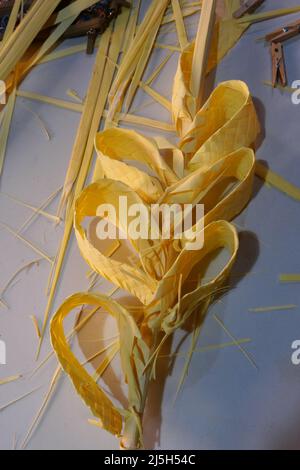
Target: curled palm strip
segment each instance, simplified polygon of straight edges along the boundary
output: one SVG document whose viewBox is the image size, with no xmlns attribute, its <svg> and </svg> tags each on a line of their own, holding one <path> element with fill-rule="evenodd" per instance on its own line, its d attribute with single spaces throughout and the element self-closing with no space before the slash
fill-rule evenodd
<svg viewBox="0 0 300 470">
<path fill-rule="evenodd" d="M 142 419 L 147 393 L 147 384 L 155 375 L 155 364 L 162 341 L 195 314 L 203 316 L 216 293 L 221 291 L 230 273 L 238 252 L 238 235 L 230 221 L 243 210 L 251 197 L 255 158 L 251 148 L 260 130 L 252 100 L 246 85 L 239 81 L 228 81 L 218 86 L 201 109 L 196 113 L 194 97 L 190 93 L 189 86 L 193 45 L 189 46 L 182 54 L 175 80 L 173 99 L 173 115 L 180 143 L 177 148 L 162 139 L 149 139 L 133 131 L 122 129 L 109 129 L 97 135 L 95 143 L 104 178 L 87 187 L 78 198 L 74 216 L 75 233 L 81 254 L 93 270 L 137 298 L 142 303 L 142 314 L 137 318 L 118 303 L 105 296 L 84 293 L 75 295 L 66 301 L 55 315 L 51 325 L 52 344 L 64 369 L 70 377 L 78 393 L 99 419 L 102 427 L 115 435 L 123 435 L 122 447 L 142 446 Z M 126 197 L 129 204 L 141 204 L 148 214 L 152 203 L 205 205 L 204 220 L 197 221 L 192 229 L 194 234 L 204 231 L 204 248 L 193 251 L 189 249 L 190 233 L 184 233 L 181 240 L 166 240 L 160 235 L 155 242 L 149 239 L 129 240 L 140 261 L 140 266 L 136 267 L 107 257 L 92 244 L 83 225 L 85 218 L 97 216 L 97 208 L 103 204 L 113 204 L 118 215 L 120 196 Z M 68 346 L 63 329 L 63 320 L 75 307 L 82 304 L 98 305 L 116 318 L 120 334 L 120 354 L 125 380 L 128 386 L 128 410 L 118 409 L 79 363 Z M 212 255 L 222 248 L 228 252 L 227 260 L 217 274 L 209 279 L 206 275 Z M 126 220 L 118 219 L 114 222 L 122 231 L 127 229 Z M 163 153 L 173 157 L 173 169 L 168 165 Z"/>
</svg>

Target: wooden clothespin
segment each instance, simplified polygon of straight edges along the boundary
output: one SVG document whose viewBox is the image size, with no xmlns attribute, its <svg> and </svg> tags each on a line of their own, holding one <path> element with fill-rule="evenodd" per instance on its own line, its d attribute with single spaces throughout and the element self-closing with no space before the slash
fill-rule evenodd
<svg viewBox="0 0 300 470">
<path fill-rule="evenodd" d="M 86 52 L 88 55 L 92 55 L 94 53 L 95 45 L 98 34 L 97 30 L 95 28 L 91 28 L 87 33 L 87 47 Z"/>
<path fill-rule="evenodd" d="M 287 84 L 287 80 L 285 64 L 284 58 L 283 45 L 280 43 L 272 42 L 271 45 L 272 67 L 272 82 L 273 88 L 280 82 L 284 88 Z"/>
<path fill-rule="evenodd" d="M 297 20 L 297 21 L 290 24 L 284 27 L 274 31 L 270 33 L 265 36 L 265 40 L 268 42 L 276 42 L 276 43 L 285 41 L 299 34 L 300 34 L 300 20 Z"/>
<path fill-rule="evenodd" d="M 244 15 L 253 13 L 264 1 L 265 0 L 247 0 L 241 2 L 241 6 L 233 15 L 234 18 L 238 19 L 243 17 Z"/>
<path fill-rule="evenodd" d="M 275 87 L 278 82 L 281 82 L 282 86 L 287 86 L 287 76 L 284 58 L 283 42 L 294 37 L 300 33 L 300 20 L 296 21 L 282 28 L 280 28 L 266 35 L 264 39 L 268 42 L 271 42 L 272 73 L 272 79 L 273 87 Z"/>
</svg>

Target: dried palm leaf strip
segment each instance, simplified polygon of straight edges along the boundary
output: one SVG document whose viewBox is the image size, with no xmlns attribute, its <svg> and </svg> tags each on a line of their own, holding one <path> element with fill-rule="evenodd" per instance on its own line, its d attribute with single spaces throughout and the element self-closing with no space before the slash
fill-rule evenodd
<svg viewBox="0 0 300 470">
<path fill-rule="evenodd" d="M 277 89 L 291 93 L 294 93 L 296 89 L 288 86 L 283 86 L 279 84 L 276 84 L 276 89 Z M 273 85 L 272 81 L 267 81 L 266 80 L 262 81 L 263 84 L 272 88 L 273 89 L 274 89 L 274 85 Z"/>
<path fill-rule="evenodd" d="M 191 79 L 191 90 L 194 97 L 196 97 L 197 103 L 197 111 L 201 107 L 203 99 L 205 80 L 204 80 L 206 72 L 212 35 L 215 22 L 216 0 L 207 0 L 203 3 L 194 49 L 192 70 Z"/>
<path fill-rule="evenodd" d="M 209 345 L 200 347 L 195 349 L 193 353 L 200 353 L 213 351 L 225 349 L 229 347 L 237 346 L 237 344 L 241 345 L 250 343 L 252 339 L 248 338 L 241 338 L 243 339 L 238 339 L 235 341 Z M 164 358 L 171 357 L 185 357 L 187 353 L 181 352 L 183 353 L 172 353 L 167 355 L 163 354 L 158 357 Z"/>
<path fill-rule="evenodd" d="M 155 31 L 157 31 L 160 25 L 169 0 L 153 0 L 147 11 L 145 16 L 137 31 L 135 40 L 131 47 L 127 52 L 124 57 L 111 90 L 109 99 L 110 103 L 110 111 L 109 120 L 113 120 L 115 113 L 120 110 L 121 105 L 125 92 L 135 73 L 138 64 L 140 60 L 141 54 L 144 50 L 145 41 L 149 39 L 150 35 L 156 37 Z M 141 79 L 141 76 L 137 82 L 137 87 Z M 131 87 L 131 94 L 133 90 Z M 151 51 L 149 51 L 150 56 Z"/>
<path fill-rule="evenodd" d="M 172 111 L 172 103 L 166 98 L 154 90 L 154 89 L 142 82 L 140 82 L 140 86 L 143 90 L 146 93 L 156 101 L 170 112 Z"/>
<path fill-rule="evenodd" d="M 145 84 L 150 86 L 153 82 L 159 75 L 165 66 L 171 58 L 173 55 L 173 51 L 168 54 L 167 55 L 159 65 L 153 72 L 148 79 L 144 82 Z"/>
<path fill-rule="evenodd" d="M 123 419 L 119 409 L 117 409 L 105 392 L 99 387 L 92 376 L 82 367 L 77 359 L 72 352 L 66 341 L 63 329 L 63 322 L 76 307 L 85 304 L 102 307 L 106 313 L 112 316 L 117 322 L 118 329 L 120 333 L 121 357 L 122 369 L 127 379 L 128 385 L 130 392 L 130 398 L 135 404 L 139 402 L 139 392 L 136 377 L 131 368 L 131 352 L 137 352 L 136 348 L 143 351 L 143 355 L 147 353 L 147 347 L 142 339 L 135 321 L 128 311 L 114 301 L 109 299 L 105 296 L 84 293 L 80 293 L 71 297 L 64 303 L 59 311 L 52 320 L 51 329 L 51 341 L 64 370 L 69 374 L 73 384 L 87 405 L 92 411 L 95 417 L 100 418 L 104 428 L 116 436 L 120 436 L 122 429 Z"/>
<path fill-rule="evenodd" d="M 66 93 L 66 94 L 72 98 L 76 101 L 82 104 L 83 104 L 84 100 L 80 97 L 77 91 L 73 89 L 68 89 Z"/>
<path fill-rule="evenodd" d="M 148 127 L 161 130 L 172 133 L 176 132 L 174 125 L 160 121 L 158 121 L 141 116 L 135 115 L 128 113 L 116 113 L 114 122 L 118 121 L 123 122 L 134 124 L 137 126 Z M 109 112 L 104 110 L 103 116 L 108 118 Z"/>
<path fill-rule="evenodd" d="M 0 379 L 0 385 L 5 385 L 16 381 L 20 379 L 21 377 L 22 379 L 22 375 L 14 375 L 16 376 L 12 376 L 2 379 Z"/>
<path fill-rule="evenodd" d="M 21 3 L 24 0 L 15 0 L 13 7 L 13 8 L 10 14 L 8 23 L 6 27 L 2 42 L 1 41 L 0 50 L 11 35 L 13 32 L 15 28 L 18 18 L 18 14 L 20 9 Z"/>
<path fill-rule="evenodd" d="M 0 301 L 3 302 L 1 299 L 7 290 L 11 285 L 16 278 L 22 271 L 30 269 L 33 265 L 39 265 L 43 258 L 41 258 L 25 264 L 25 266 L 23 266 L 14 273 L 9 280 L 5 285 L 3 289 L 1 289 L 0 294 Z"/>
<path fill-rule="evenodd" d="M 136 4 L 132 10 L 128 24 L 126 34 L 124 39 L 123 52 L 126 52 L 132 44 L 134 38 L 136 33 L 137 26 L 140 9 L 141 4 L 141 0 L 137 0 Z"/>
<path fill-rule="evenodd" d="M 32 321 L 36 334 L 38 339 L 40 339 L 41 335 L 41 333 L 38 321 L 36 316 L 35 315 L 31 315 L 30 318 Z"/>
<path fill-rule="evenodd" d="M 55 216 L 36 207 L 30 204 L 28 204 L 24 202 L 13 196 L 6 193 L 1 193 L 1 194 L 15 202 L 17 204 L 21 206 L 29 209 L 48 219 L 56 223 L 60 223 L 60 219 L 56 216 Z"/>
<path fill-rule="evenodd" d="M 235 20 L 239 23 L 247 23 L 251 24 L 251 23 L 263 21 L 271 19 L 278 17 L 292 14 L 296 13 L 300 11 L 300 6 L 294 6 L 296 7 L 285 8 L 259 13 L 247 15 L 237 20 Z"/>
<path fill-rule="evenodd" d="M 294 305 L 290 304 L 292 305 L 273 306 L 267 307 L 251 308 L 250 307 L 249 312 L 256 313 L 261 313 L 274 312 L 279 311 L 292 310 L 297 308 L 297 305 Z"/>
<path fill-rule="evenodd" d="M 214 313 L 213 317 L 223 330 L 230 338 L 233 342 L 234 341 L 237 347 L 240 351 L 246 358 L 251 365 L 258 371 L 258 367 L 256 363 L 248 351 L 240 344 L 238 344 L 238 341 L 225 325 L 223 321 L 215 314 Z"/>
<path fill-rule="evenodd" d="M 50 133 L 47 128 L 46 125 L 43 120 L 39 115 L 39 114 L 23 103 L 17 103 L 20 105 L 33 115 L 36 121 L 39 125 L 43 133 L 48 141 L 52 140 L 51 139 L 51 137 Z"/>
<path fill-rule="evenodd" d="M 49 0 L 46 2 L 43 0 L 36 0 L 35 2 L 18 26 L 0 50 L 0 80 L 6 80 L 35 38 L 47 20 L 51 15 L 59 4 L 61 0 Z"/>
<path fill-rule="evenodd" d="M 115 344 L 111 344 L 109 350 L 107 354 L 101 363 L 98 367 L 93 377 L 96 383 L 98 382 L 112 362 L 115 357 L 119 352 L 120 350 L 120 341 L 118 340 L 113 343 Z"/>
<path fill-rule="evenodd" d="M 54 200 L 61 191 L 63 187 L 60 187 L 49 196 L 37 209 L 22 225 L 19 229 L 18 232 L 19 234 L 29 227 L 30 225 L 40 213 L 40 211 L 41 211 L 47 208 Z"/>
<path fill-rule="evenodd" d="M 162 49 L 167 49 L 174 52 L 181 52 L 181 48 L 177 46 L 173 45 L 169 45 L 157 42 L 155 43 L 155 47 Z"/>
<path fill-rule="evenodd" d="M 186 7 L 182 9 L 182 16 L 183 18 L 191 16 L 197 13 L 201 10 L 201 7 L 196 5 L 191 5 L 190 7 Z M 176 17 L 174 13 L 171 13 L 167 15 L 163 18 L 162 25 L 165 25 L 173 22 L 176 21 Z"/>
<path fill-rule="evenodd" d="M 72 55 L 85 51 L 86 51 L 86 41 L 82 43 L 75 46 L 67 47 L 64 48 L 60 50 L 54 51 L 46 55 L 38 61 L 38 64 L 41 64 L 56 60 Z M 98 48 L 101 40 L 101 36 L 96 40 L 95 47 Z"/>
<path fill-rule="evenodd" d="M 128 111 L 131 105 L 136 92 L 143 75 L 150 56 L 152 52 L 154 45 L 160 26 L 163 15 L 165 10 L 162 10 L 161 14 L 158 18 L 157 22 L 153 28 L 149 33 L 144 44 L 142 49 L 142 53 L 137 64 L 137 66 L 132 78 L 127 94 L 125 104 L 125 111 Z M 125 57 L 124 61 L 127 59 Z"/>
<path fill-rule="evenodd" d="M 116 347 L 117 345 L 119 350 L 120 347 L 119 340 L 117 339 L 105 346 L 99 351 L 98 351 L 87 358 L 81 365 L 84 366 L 88 364 L 96 359 L 111 349 Z M 107 365 L 106 369 L 108 367 Z"/>
<path fill-rule="evenodd" d="M 18 90 L 16 95 L 24 98 L 42 102 L 51 105 L 64 109 L 81 113 L 83 110 L 83 105 L 64 100 L 58 99 L 28 91 Z M 129 123 L 144 127 L 148 127 L 174 133 L 175 129 L 173 125 L 168 123 L 143 117 L 128 113 L 117 113 L 114 120 L 118 120 Z M 104 110 L 102 116 L 102 117 L 107 118 L 109 113 L 108 110 Z"/>
<path fill-rule="evenodd" d="M 209 306 L 212 300 L 211 298 L 208 298 L 204 304 L 200 312 L 196 312 L 194 322 L 195 322 L 190 345 L 182 372 L 176 390 L 174 402 L 175 402 L 182 388 L 188 374 L 190 366 L 199 338 L 201 332 L 202 322 L 203 317 Z"/>
<path fill-rule="evenodd" d="M 68 110 L 77 112 L 82 113 L 83 109 L 83 104 L 75 103 L 68 101 L 51 97 L 33 92 L 22 90 L 18 90 L 16 95 L 24 98 L 42 102 L 48 104 L 64 109 L 68 109 Z"/>
<path fill-rule="evenodd" d="M 86 51 L 86 42 L 82 42 L 84 43 L 78 45 L 64 48 L 64 49 L 52 52 L 46 55 L 40 60 L 39 60 L 38 64 L 46 63 L 50 61 L 56 60 L 72 55 L 82 52 Z M 155 48 L 166 49 L 172 52 L 180 52 L 181 48 L 176 46 L 165 44 L 161 44 L 156 42 L 154 46 Z M 100 43 L 100 37 L 96 41 L 95 47 L 98 48 Z"/>
<path fill-rule="evenodd" d="M 53 260 L 41 249 L 37 247 L 31 242 L 23 237 L 17 232 L 7 225 L 1 222 L 0 223 L 0 227 L 4 228 L 5 229 L 10 233 L 14 235 L 15 237 L 21 241 L 46 260 L 52 265 L 53 264 Z"/>
<path fill-rule="evenodd" d="M 261 162 L 256 162 L 256 167 L 255 171 L 257 176 L 267 183 L 284 193 L 288 196 L 300 202 L 300 189 L 287 181 L 279 175 L 271 170 L 264 164 Z"/>
<path fill-rule="evenodd" d="M 62 371 L 61 367 L 58 367 L 55 372 L 50 384 L 50 386 L 44 398 L 43 402 L 36 415 L 30 427 L 29 428 L 21 445 L 21 449 L 25 449 L 33 433 L 36 426 L 43 414 L 52 395 L 55 390 L 57 384 L 62 373 Z"/>
<path fill-rule="evenodd" d="M 179 42 L 182 50 L 187 46 L 188 42 L 188 40 L 184 22 L 183 17 L 182 11 L 180 5 L 179 0 L 172 0 L 172 5 L 174 13 L 177 31 L 178 37 Z"/>
<path fill-rule="evenodd" d="M 10 127 L 12 119 L 15 106 L 16 98 L 16 88 L 14 88 L 13 91 L 9 97 L 8 102 L 4 110 L 4 115 L 2 125 L 0 131 L 0 176 L 1 176 L 3 168 L 6 152 L 9 135 L 10 131 Z"/>
<path fill-rule="evenodd" d="M 9 307 L 6 302 L 2 299 L 0 297 L 0 305 L 5 308 L 8 309 L 9 309 Z"/>
<path fill-rule="evenodd" d="M 281 274 L 279 277 L 280 282 L 283 283 L 299 283 L 300 281 L 300 274 Z"/>
<path fill-rule="evenodd" d="M 22 400 L 33 394 L 35 392 L 41 388 L 42 387 L 38 387 L 28 392 L 17 398 L 12 400 L 9 402 L 3 405 L 0 405 L 0 412 L 4 411 L 4 410 Z"/>
</svg>

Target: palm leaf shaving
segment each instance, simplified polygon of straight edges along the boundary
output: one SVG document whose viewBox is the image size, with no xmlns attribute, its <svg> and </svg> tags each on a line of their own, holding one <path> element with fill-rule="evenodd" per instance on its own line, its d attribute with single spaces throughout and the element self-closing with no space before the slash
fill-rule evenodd
<svg viewBox="0 0 300 470">
<path fill-rule="evenodd" d="M 36 246 L 31 242 L 24 237 L 20 235 L 17 231 L 14 230 L 6 224 L 0 222 L 0 227 L 4 229 L 13 235 L 19 240 L 30 248 L 43 258 L 48 261 L 52 266 L 53 262 L 53 259 L 46 254 L 42 249 Z"/>
<path fill-rule="evenodd" d="M 174 127 L 172 124 L 162 122 L 162 121 L 150 119 L 145 117 L 134 114 L 126 113 L 116 113 L 115 119 L 124 122 L 134 124 L 138 126 L 144 127 L 148 127 L 165 131 L 170 132 L 175 132 Z M 28 91 L 18 90 L 17 95 L 21 97 L 33 100 L 38 101 L 64 109 L 81 113 L 83 112 L 83 104 L 76 103 L 43 95 Z M 150 92 L 155 99 L 161 103 L 164 101 L 164 105 L 169 108 L 169 104 L 165 98 L 156 93 L 150 88 Z M 102 117 L 107 119 L 108 115 L 108 110 L 103 110 Z"/>
<path fill-rule="evenodd" d="M 86 359 L 82 364 L 83 365 L 85 365 L 93 361 L 105 353 L 112 348 L 113 348 L 118 345 L 118 349 L 119 347 L 119 342 L 120 341 L 116 340 L 102 348 L 101 350 L 95 353 Z"/>
<path fill-rule="evenodd" d="M 24 230 L 28 229 L 30 225 L 35 219 L 37 217 L 40 215 L 41 211 L 44 211 L 55 199 L 61 191 L 63 187 L 60 187 L 49 196 L 36 210 L 32 208 L 33 212 L 33 213 L 21 226 L 18 231 L 18 234 L 22 233 Z M 58 217 L 54 219 L 58 222 L 57 223 L 61 221 Z"/>
<path fill-rule="evenodd" d="M 51 136 L 44 122 L 40 116 L 39 115 L 39 114 L 34 111 L 28 106 L 21 102 L 21 106 L 32 114 L 39 125 L 43 133 L 48 141 L 52 140 L 51 139 Z"/>
<path fill-rule="evenodd" d="M 4 295 L 19 275 L 21 272 L 29 270 L 29 269 L 35 265 L 39 265 L 43 258 L 39 259 L 38 259 L 25 264 L 25 265 L 20 268 L 11 276 L 9 280 L 1 290 L 0 293 L 0 301 Z"/>
<path fill-rule="evenodd" d="M 4 111 L 4 115 L 2 125 L 0 129 L 0 176 L 1 176 L 3 168 L 8 140 L 13 113 L 15 105 L 16 97 L 16 87 L 8 98 L 8 102 Z"/>
<path fill-rule="evenodd" d="M 60 219 L 56 216 L 49 213 L 30 204 L 24 202 L 14 196 L 10 195 L 6 193 L 0 193 L 4 196 L 10 199 L 20 206 L 27 208 L 51 221 L 56 223 L 56 224 L 60 222 Z"/>
<path fill-rule="evenodd" d="M 75 46 L 66 47 L 62 49 L 55 51 L 45 55 L 39 60 L 38 64 L 46 63 L 51 61 L 56 60 L 72 55 L 82 52 L 86 50 L 86 42 L 82 42 L 82 43 Z M 176 51 L 180 52 L 180 49 L 181 48 L 166 44 L 161 44 L 156 42 L 154 45 L 155 48 L 161 48 L 169 50 L 173 52 Z M 100 43 L 100 38 L 98 38 L 95 43 L 95 47 L 98 48 Z M 125 46 L 124 49 L 125 51 Z"/>
<path fill-rule="evenodd" d="M 178 37 L 179 42 L 182 49 L 182 50 L 187 46 L 188 42 L 188 40 L 184 22 L 183 15 L 180 5 L 179 0 L 172 0 L 172 5 L 174 13 L 177 31 Z"/>
<path fill-rule="evenodd" d="M 128 49 L 132 44 L 135 37 L 138 24 L 138 20 L 140 11 L 141 4 L 141 0 L 137 0 L 135 5 L 132 6 L 132 11 L 129 19 L 127 28 L 124 39 L 124 43 L 122 52 L 124 52 L 128 50 Z"/>
<path fill-rule="evenodd" d="M 249 309 L 249 312 L 258 313 L 264 313 L 268 312 L 281 311 L 292 310 L 297 308 L 297 305 L 293 305 L 289 304 L 291 305 L 276 306 L 264 307 L 253 308 Z"/>
<path fill-rule="evenodd" d="M 42 417 L 45 410 L 55 390 L 60 377 L 62 373 L 62 371 L 61 367 L 58 367 L 55 372 L 52 379 L 48 390 L 44 398 L 43 402 L 36 415 L 25 436 L 23 440 L 21 445 L 21 449 L 25 449 L 36 427 L 36 426 Z"/>
<path fill-rule="evenodd" d="M 181 9 L 181 13 L 178 13 L 184 18 L 194 15 L 194 14 L 199 12 L 201 9 L 200 5 L 192 4 L 191 5 Z M 174 10 L 174 13 L 166 14 L 162 22 L 162 26 L 168 24 L 172 22 L 176 22 L 177 18 L 176 12 Z"/>
<path fill-rule="evenodd" d="M 120 344 L 118 340 L 109 346 L 111 347 L 107 348 L 108 352 L 106 356 L 98 367 L 93 377 L 96 383 L 98 382 L 105 372 L 110 365 L 116 355 L 119 353 L 120 349 Z"/>
<path fill-rule="evenodd" d="M 14 376 L 9 377 L 2 379 L 0 379 L 0 385 L 5 385 L 16 381 L 20 379 L 21 377 L 22 379 L 22 375 L 16 375 Z"/>
<path fill-rule="evenodd" d="M 167 55 L 159 65 L 152 73 L 148 79 L 144 82 L 145 84 L 150 86 L 160 74 L 161 72 L 173 55 L 173 51 L 167 54 Z"/>
<path fill-rule="evenodd" d="M 264 163 L 260 162 L 256 162 L 256 170 L 255 168 L 256 175 L 260 178 L 266 183 L 274 187 L 288 196 L 300 202 L 300 189 L 287 181 L 279 175 L 268 168 Z"/>
<path fill-rule="evenodd" d="M 212 316 L 221 327 L 224 331 L 235 343 L 237 347 L 245 357 L 252 366 L 257 370 L 258 370 L 258 367 L 256 363 L 252 357 L 241 344 L 238 344 L 237 340 L 225 325 L 223 321 L 216 315 Z"/>
<path fill-rule="evenodd" d="M 283 86 L 277 83 L 276 88 L 290 93 L 295 93 L 293 92 L 297 89 L 287 86 Z M 270 87 L 274 89 L 274 87 L 273 82 L 264 80 L 263 83 L 265 85 Z"/>
<path fill-rule="evenodd" d="M 17 398 L 12 400 L 7 403 L 3 405 L 0 405 L 0 412 L 1 412 L 14 405 L 20 401 L 30 396 L 42 387 L 37 387 L 29 392 L 24 394 Z"/>
<path fill-rule="evenodd" d="M 81 113 L 83 112 L 83 104 L 75 103 L 73 102 L 60 99 L 53 98 L 45 95 L 38 94 L 34 92 L 26 91 L 22 90 L 18 90 L 17 92 L 17 96 L 28 99 L 41 102 L 55 106 L 64 109 Z"/>
<path fill-rule="evenodd" d="M 38 339 L 40 339 L 41 335 L 41 333 L 38 321 L 35 315 L 31 315 L 30 318 L 32 321 L 36 334 Z"/>
<path fill-rule="evenodd" d="M 238 343 L 239 344 L 241 345 L 250 343 L 252 339 L 248 338 L 244 338 L 234 341 L 217 344 L 213 344 L 193 349 L 193 353 L 200 353 L 207 352 L 216 351 L 228 348 L 229 347 L 236 347 Z M 165 355 L 160 355 L 161 358 L 163 358 L 186 357 L 186 353 L 171 353 L 173 354 Z M 190 350 L 188 353 L 188 358 L 190 354 Z"/>
<path fill-rule="evenodd" d="M 285 8 L 259 13 L 252 14 L 250 15 L 246 15 L 243 17 L 237 20 L 238 23 L 250 23 L 250 24 L 275 18 L 282 16 L 284 16 L 296 13 L 300 11 L 300 6 L 294 6 L 296 7 Z"/>
<path fill-rule="evenodd" d="M 83 100 L 79 95 L 77 91 L 73 89 L 68 89 L 67 91 L 67 95 L 69 96 L 78 102 L 82 104 L 83 104 Z"/>
<path fill-rule="evenodd" d="M 279 277 L 280 282 L 285 283 L 296 283 L 300 282 L 300 274 L 281 274 Z"/>
</svg>

